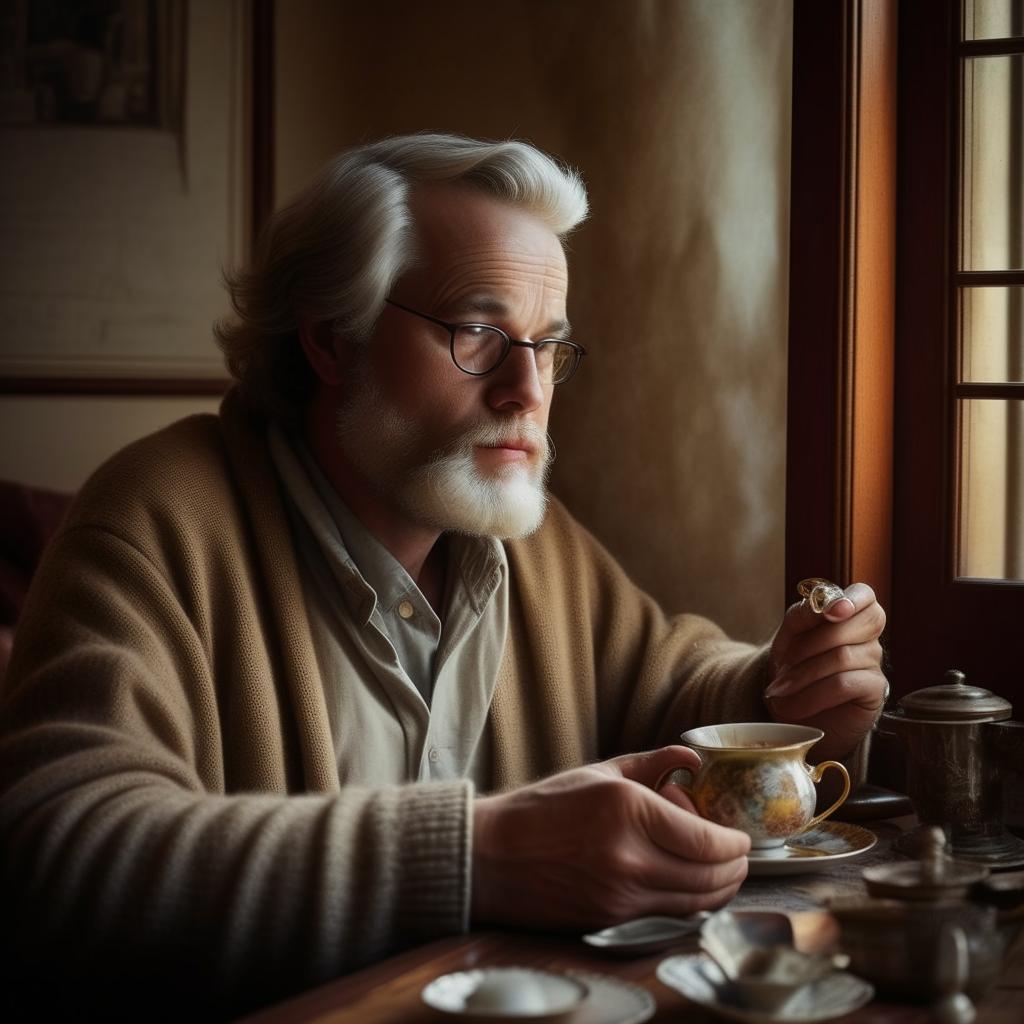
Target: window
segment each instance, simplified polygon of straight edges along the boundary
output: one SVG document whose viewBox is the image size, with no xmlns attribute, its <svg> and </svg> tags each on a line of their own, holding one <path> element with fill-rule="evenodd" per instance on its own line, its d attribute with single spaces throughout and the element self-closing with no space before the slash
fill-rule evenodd
<svg viewBox="0 0 1024 1024">
<path fill-rule="evenodd" d="M 1024 51 L 1024 0 L 966 0 L 957 50 L 960 95 L 958 249 L 955 279 L 957 311 L 957 361 L 954 385 L 958 438 L 956 576 L 964 578 L 986 578 L 1024 581 L 1024 375 Z"/>
<path fill-rule="evenodd" d="M 1022 57 L 1021 0 L 916 0 L 900 5 L 899 159 L 894 547 L 893 660 L 919 686 L 939 679 L 944 668 L 962 668 L 970 679 L 1021 705 L 1024 700 L 1020 634 L 1024 619 L 1022 480 L 1024 389 L 1021 296 L 1024 284 L 1022 252 Z"/>
<path fill-rule="evenodd" d="M 828 4 L 796 0 L 794 10 L 794 78 L 790 330 L 790 429 L 787 492 L 787 590 L 804 574 L 865 579 L 875 584 L 891 616 L 887 636 L 895 695 L 940 682 L 945 669 L 955 668 L 1024 709 L 1024 326 L 1024 0 L 846 0 Z"/>
</svg>

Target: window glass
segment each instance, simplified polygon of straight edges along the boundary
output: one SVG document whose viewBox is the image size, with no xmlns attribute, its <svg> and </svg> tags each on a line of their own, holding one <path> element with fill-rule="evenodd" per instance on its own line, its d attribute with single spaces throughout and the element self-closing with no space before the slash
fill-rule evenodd
<svg viewBox="0 0 1024 1024">
<path fill-rule="evenodd" d="M 1007 38 L 1024 34 L 1021 24 L 1024 5 L 1020 0 L 965 0 L 964 38 L 970 40 L 974 39 Z"/>
<path fill-rule="evenodd" d="M 1024 268 L 1024 53 L 1004 56 L 969 58 L 964 61 L 963 205 L 961 221 L 961 270 L 1012 270 Z"/>
<path fill-rule="evenodd" d="M 961 290 L 961 359 L 960 380 L 966 382 L 1024 382 L 1024 286 L 1006 287 L 970 287 Z"/>
<path fill-rule="evenodd" d="M 957 576 L 1024 581 L 1024 400 L 969 399 L 961 402 L 961 445 L 959 503 L 960 536 Z"/>
</svg>

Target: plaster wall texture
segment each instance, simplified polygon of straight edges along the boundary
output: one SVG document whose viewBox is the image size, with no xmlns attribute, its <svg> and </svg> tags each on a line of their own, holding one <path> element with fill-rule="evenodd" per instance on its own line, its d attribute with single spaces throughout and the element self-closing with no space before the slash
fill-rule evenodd
<svg viewBox="0 0 1024 1024">
<path fill-rule="evenodd" d="M 508 0 L 491 6 L 460 0 L 428 5 L 386 0 L 370 5 L 294 0 L 277 4 L 276 187 L 278 202 L 286 198 L 338 149 L 389 134 L 429 129 L 528 139 L 580 169 L 589 187 L 593 216 L 570 238 L 570 320 L 590 354 L 578 376 L 557 394 L 551 425 L 558 451 L 551 487 L 667 610 L 707 613 L 740 639 L 765 640 L 784 609 L 783 579 L 790 88 L 792 5 L 786 0 L 551 0 Z"/>
</svg>

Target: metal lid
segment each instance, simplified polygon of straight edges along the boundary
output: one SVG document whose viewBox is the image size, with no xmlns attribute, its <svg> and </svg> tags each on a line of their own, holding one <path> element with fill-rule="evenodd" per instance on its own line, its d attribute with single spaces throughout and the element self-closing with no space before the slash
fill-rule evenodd
<svg viewBox="0 0 1024 1024">
<path fill-rule="evenodd" d="M 988 877 L 990 871 L 987 867 L 964 863 L 949 858 L 945 851 L 946 839 L 943 829 L 932 827 L 920 829 L 921 859 L 916 861 L 879 865 L 864 869 L 861 874 L 871 896 L 900 900 L 933 902 L 966 898 L 972 887 Z"/>
<path fill-rule="evenodd" d="M 988 690 L 967 684 L 965 674 L 957 669 L 945 672 L 943 684 L 916 690 L 903 697 L 898 704 L 907 719 L 975 722 L 998 721 L 1011 717 L 1012 707 L 1009 702 Z"/>
</svg>

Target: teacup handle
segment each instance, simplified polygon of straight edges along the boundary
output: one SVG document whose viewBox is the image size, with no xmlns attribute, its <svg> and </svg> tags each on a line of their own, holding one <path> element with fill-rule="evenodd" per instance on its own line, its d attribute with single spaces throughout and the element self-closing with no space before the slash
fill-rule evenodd
<svg viewBox="0 0 1024 1024">
<path fill-rule="evenodd" d="M 684 772 L 688 775 L 690 780 L 689 784 L 677 782 L 676 785 L 693 801 L 693 795 L 691 787 L 694 774 L 694 770 L 688 767 L 679 765 L 668 768 L 661 774 L 652 788 L 655 792 L 659 791 L 664 784 L 669 780 L 671 776 L 678 772 Z"/>
<path fill-rule="evenodd" d="M 810 777 L 815 784 L 819 783 L 825 771 L 829 768 L 835 768 L 842 773 L 844 780 L 844 787 L 841 795 L 827 810 L 811 819 L 800 833 L 804 832 L 818 824 L 827 818 L 843 804 L 850 791 L 850 780 L 848 771 L 844 765 L 836 761 L 826 760 L 811 768 L 808 766 Z"/>
</svg>

